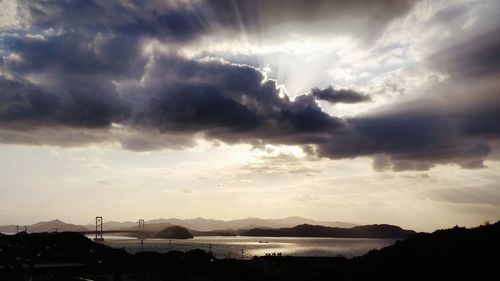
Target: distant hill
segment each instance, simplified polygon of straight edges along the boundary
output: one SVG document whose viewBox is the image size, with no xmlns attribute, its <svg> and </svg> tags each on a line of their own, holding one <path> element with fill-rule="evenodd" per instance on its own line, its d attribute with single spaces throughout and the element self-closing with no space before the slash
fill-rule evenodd
<svg viewBox="0 0 500 281">
<path fill-rule="evenodd" d="M 151 223 L 170 223 L 169 224 L 182 226 L 190 229 L 194 229 L 198 231 L 205 231 L 244 230 L 254 228 L 275 228 L 292 227 L 301 224 L 311 224 L 328 226 L 333 227 L 352 227 L 357 225 L 351 223 L 334 221 L 316 221 L 314 220 L 296 216 L 277 219 L 263 219 L 250 217 L 245 219 L 232 220 L 226 221 L 200 218 L 190 219 L 179 219 L 175 218 L 150 220 L 146 222 L 146 224 Z"/>
<path fill-rule="evenodd" d="M 240 233 L 241 236 L 258 236 L 281 237 L 326 237 L 349 238 L 388 238 L 401 239 L 407 237 L 415 232 L 411 230 L 405 230 L 397 226 L 384 224 L 378 225 L 372 225 L 358 226 L 350 228 L 329 227 L 325 226 L 317 225 L 302 224 L 291 228 L 281 228 L 277 229 L 265 228 L 259 228 L 253 229 Z"/>
<path fill-rule="evenodd" d="M 15 233 L 16 231 L 16 225 L 3 225 L 5 226 L 0 226 L 0 233 Z M 21 225 L 19 228 L 19 231 L 22 231 L 24 229 Z"/>
<path fill-rule="evenodd" d="M 189 229 L 189 232 L 193 234 L 193 236 L 237 236 L 238 234 L 238 232 L 237 231 L 225 230 L 220 230 L 204 231 L 200 231 Z"/>
<path fill-rule="evenodd" d="M 59 220 L 53 220 L 45 222 L 40 222 L 30 225 L 26 226 L 28 232 L 32 233 L 33 232 L 42 232 L 63 231 L 73 231 L 75 232 L 88 230 L 89 229 L 83 226 L 66 223 Z M 0 226 L 0 232 L 12 233 L 16 233 L 16 225 L 8 225 L 6 226 Z M 20 226 L 18 231 L 23 231 L 25 226 Z"/>
<path fill-rule="evenodd" d="M 188 239 L 193 238 L 193 235 L 185 228 L 178 226 L 170 226 L 163 229 L 154 235 L 154 238 L 178 239 Z"/>
<path fill-rule="evenodd" d="M 282 228 L 291 227 L 302 224 L 320 225 L 332 227 L 336 227 L 349 228 L 357 225 L 345 222 L 331 221 L 318 221 L 296 216 L 277 219 L 263 219 L 250 217 L 248 218 L 228 221 L 208 219 L 203 218 L 185 219 L 172 218 L 166 219 L 156 219 L 145 221 L 145 227 L 147 231 L 159 231 L 166 227 L 176 225 L 184 227 L 197 233 L 197 236 L 222 235 L 222 236 L 235 235 L 242 231 L 255 228 Z M 60 231 L 79 231 L 92 230 L 96 227 L 93 225 L 86 225 L 82 226 L 65 223 L 59 220 L 46 221 L 27 226 L 29 232 L 39 232 L 54 231 L 56 227 Z M 104 229 L 113 230 L 134 230 L 138 228 L 138 222 L 126 221 L 127 222 L 105 221 L 103 225 Z M 16 225 L 8 225 L 6 226 L 0 226 L 0 232 L 6 232 L 11 233 L 16 232 Z M 20 226 L 19 230 L 22 231 L 25 226 Z"/>
</svg>

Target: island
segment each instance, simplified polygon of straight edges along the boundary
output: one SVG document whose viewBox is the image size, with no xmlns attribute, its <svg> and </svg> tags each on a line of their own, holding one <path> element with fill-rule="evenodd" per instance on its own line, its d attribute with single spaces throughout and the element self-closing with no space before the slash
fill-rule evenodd
<svg viewBox="0 0 500 281">
<path fill-rule="evenodd" d="M 156 233 L 153 237 L 155 238 L 176 239 L 188 239 L 193 238 L 193 235 L 185 228 L 178 226 L 168 226 Z"/>
<path fill-rule="evenodd" d="M 385 224 L 381 224 L 357 226 L 350 228 L 329 227 L 325 226 L 317 225 L 302 224 L 291 228 L 281 228 L 277 229 L 267 228 L 256 228 L 240 233 L 241 236 L 281 237 L 321 237 L 344 238 L 375 238 L 398 239 L 403 239 L 415 233 L 415 231 L 403 229 L 397 226 Z"/>
</svg>

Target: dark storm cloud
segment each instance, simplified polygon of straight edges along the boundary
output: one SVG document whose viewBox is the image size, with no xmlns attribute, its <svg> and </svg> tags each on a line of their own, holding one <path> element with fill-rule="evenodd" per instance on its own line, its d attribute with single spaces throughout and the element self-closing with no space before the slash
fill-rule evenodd
<svg viewBox="0 0 500 281">
<path fill-rule="evenodd" d="M 500 23 L 497 28 L 488 32 L 474 37 L 458 44 L 454 46 L 441 51 L 431 57 L 431 61 L 436 68 L 444 70 L 455 78 L 463 79 L 474 78 L 479 78 L 483 76 L 496 75 L 500 75 Z"/>
<path fill-rule="evenodd" d="M 224 128 L 238 132 L 242 132 L 255 129 L 260 126 L 261 121 L 255 113 L 240 103 L 223 94 L 219 89 L 209 84 L 200 84 L 188 85 L 178 84 L 172 86 L 173 90 L 164 95 L 151 99 L 151 112 L 147 112 L 154 115 L 155 123 L 165 130 L 201 130 L 219 128 Z"/>
<path fill-rule="evenodd" d="M 220 32 L 247 32 L 252 36 L 283 28 L 300 32 L 348 32 L 368 40 L 380 32 L 390 20 L 407 12 L 414 1 L 225 1 L 79 1 L 48 1 L 22 1 L 30 28 L 1 35 L 0 86 L 0 141 L 7 143 L 70 145 L 110 141 L 120 143 L 123 148 L 136 151 L 160 149 L 165 147 L 182 148 L 193 144 L 193 139 L 200 136 L 229 143 L 274 144 L 302 145 L 307 153 L 329 158 L 375 157 L 375 169 L 424 170 L 436 164 L 454 163 L 466 168 L 480 168 L 491 150 L 490 143 L 499 137 L 500 98 L 496 81 L 498 40 L 490 36 L 455 48 L 436 56 L 439 67 L 452 76 L 452 82 L 463 78 L 469 82 L 453 87 L 449 85 L 434 86 L 426 97 L 392 105 L 375 113 L 344 119 L 324 113 L 316 100 L 323 100 L 335 103 L 355 103 L 369 100 L 368 96 L 351 90 L 313 89 L 309 95 L 301 95 L 292 100 L 259 70 L 250 66 L 233 64 L 212 59 L 196 60 L 181 57 L 177 52 L 185 43 Z M 144 52 L 144 45 L 153 39 L 166 43 L 173 50 Z"/>
<path fill-rule="evenodd" d="M 175 57 L 163 57 L 155 61 L 144 79 L 145 86 L 141 91 L 148 94 L 148 101 L 145 107 L 139 110 L 133 121 L 137 126 L 151 126 L 165 132 L 198 132 L 203 131 L 207 135 L 227 141 L 250 141 L 260 139 L 269 139 L 275 137 L 292 139 L 296 142 L 304 134 L 323 134 L 324 130 L 334 131 L 342 126 L 342 121 L 323 112 L 313 97 L 302 95 L 292 101 L 287 97 L 281 97 L 275 81 L 267 80 L 261 72 L 251 67 L 214 61 L 197 62 Z"/>
<path fill-rule="evenodd" d="M 374 113 L 361 115 L 347 120 L 348 125 L 342 134 L 335 134 L 328 142 L 318 145 L 316 153 L 321 156 L 331 158 L 350 158 L 358 156 L 372 156 L 374 160 L 373 167 L 378 170 L 390 169 L 397 170 L 425 170 L 437 164 L 455 163 L 465 168 L 484 168 L 483 162 L 495 147 L 500 136 L 500 41 L 498 35 L 498 26 L 486 28 L 480 26 L 480 30 L 489 30 L 485 33 L 456 40 L 454 44 L 431 56 L 428 61 L 433 68 L 449 75 L 448 80 L 436 83 L 427 88 L 427 92 L 409 101 L 393 104 Z"/>
<path fill-rule="evenodd" d="M 259 37 L 269 32 L 281 36 L 293 27 L 293 33 L 316 34 L 346 33 L 348 27 L 348 34 L 365 39 L 374 39 L 392 19 L 404 15 L 418 1 L 414 0 L 353 0 L 349 1 L 339 0 L 256 0 L 250 1 L 242 0 L 190 1 L 157 1 L 123 0 L 116 1 L 80 0 L 59 1 L 55 0 L 21 0 L 22 5 L 33 24 L 43 28 L 83 29 L 100 31 L 111 28 L 116 31 L 143 36 L 153 36 L 180 41 L 191 40 L 201 35 L 206 35 L 215 32 L 223 32 L 226 36 L 231 33 L 238 35 L 242 32 Z"/>
<path fill-rule="evenodd" d="M 129 114 L 127 106 L 126 106 L 114 97 L 107 95 L 105 88 L 94 89 L 86 87 L 74 88 L 60 95 L 49 92 L 34 85 L 27 81 L 19 81 L 6 79 L 0 75 L 0 123 L 3 127 L 24 129 L 42 126 L 47 127 L 63 125 L 67 126 L 93 128 L 106 127 L 110 126 L 112 122 L 118 122 L 126 118 Z"/>
<path fill-rule="evenodd" d="M 473 37 L 450 48 L 439 52 L 431 57 L 432 64 L 436 68 L 444 71 L 450 75 L 452 80 L 458 85 L 469 90 L 468 94 L 460 96 L 462 103 L 467 103 L 467 105 L 459 105 L 463 108 L 460 113 L 454 113 L 452 117 L 456 119 L 458 128 L 462 134 L 479 137 L 492 138 L 500 136 L 500 81 L 500 39 L 500 26 L 483 34 Z M 471 84 L 474 85 L 474 89 L 469 89 Z"/>
<path fill-rule="evenodd" d="M 464 134 L 469 135 L 488 138 L 487 137 L 493 138 L 500 136 L 500 106 L 499 102 L 495 102 L 491 104 L 486 104 L 476 111 L 470 112 L 458 118 L 458 123 L 459 127 Z"/>
<path fill-rule="evenodd" d="M 265 79 L 264 75 L 253 67 L 224 63 L 216 60 L 208 61 L 193 61 L 174 55 L 160 55 L 147 60 L 136 59 L 142 67 L 135 67 L 134 59 L 128 59 L 124 64 L 132 66 L 122 73 L 119 66 L 99 69 L 106 59 L 114 60 L 113 56 L 103 57 L 98 53 L 88 52 L 87 48 L 75 49 L 72 57 L 64 55 L 41 59 L 36 68 L 47 81 L 42 81 L 39 86 L 27 81 L 21 82 L 4 78 L 0 81 L 5 94 L 0 122 L 8 129 L 65 126 L 75 128 L 108 128 L 114 123 L 121 123 L 146 133 L 157 131 L 169 134 L 194 134 L 201 133 L 210 138 L 216 138 L 228 142 L 269 142 L 273 137 L 287 143 L 307 143 L 322 137 L 324 130 L 334 131 L 342 126 L 342 121 L 323 112 L 313 97 L 304 95 L 292 101 L 286 96 L 281 97 L 275 81 Z M 118 139 L 124 147 L 136 150 L 159 149 L 161 144 L 141 138 Z M 117 87 L 109 80 L 126 78 L 132 89 L 118 94 Z M 65 52 L 64 46 L 73 46 L 72 44 L 23 42 L 23 47 L 27 44 L 48 48 L 57 46 L 58 51 Z M 8 67 L 20 73 L 31 73 L 28 65 L 21 62 Z M 21 57 L 25 57 L 24 50 L 39 50 L 47 55 L 54 51 L 31 47 L 19 48 Z M 83 65 L 74 65 L 74 57 L 84 57 Z M 37 108 L 35 102 L 49 109 Z M 45 39 L 59 41 L 59 37 Z M 134 76 L 134 69 L 140 72 Z M 35 96 L 32 92 L 43 93 Z M 30 54 L 35 58 L 40 54 Z M 148 69 L 142 74 L 142 68 Z"/>
<path fill-rule="evenodd" d="M 18 120 L 28 120 L 34 123 L 43 125 L 48 117 L 54 113 L 59 106 L 59 101 L 58 97 L 45 92 L 35 86 L 18 81 L 8 80 L 1 76 L 0 77 L 0 123 L 7 123 L 14 122 Z"/>
<path fill-rule="evenodd" d="M 319 155 L 331 158 L 351 158 L 359 156 L 374 156 L 374 168 L 378 170 L 390 169 L 397 170 L 426 170 L 437 164 L 455 163 L 465 168 L 478 168 L 483 167 L 483 159 L 489 154 L 491 149 L 487 140 L 468 135 L 464 135 L 456 125 L 457 121 L 456 117 L 443 113 L 451 109 L 444 107 L 435 107 L 428 110 L 421 107 L 432 103 L 432 101 L 414 101 L 404 104 L 399 104 L 398 109 L 379 114 L 354 118 L 349 120 L 350 130 L 343 134 L 334 136 L 325 144 L 318 146 Z M 462 117 L 462 113 L 456 112 L 455 115 Z"/>
<path fill-rule="evenodd" d="M 95 22 L 82 22 L 80 28 L 59 33 L 46 35 L 35 40 L 28 34 L 15 34 L 3 36 L 4 46 L 23 59 L 3 62 L 1 66 L 18 75 L 37 75 L 38 85 L 26 81 L 30 86 L 44 92 L 58 103 L 42 117 L 31 114 L 9 116 L 13 111 L 13 104 L 6 104 L 4 123 L 30 125 L 35 117 L 46 120 L 43 126 L 108 127 L 113 123 L 123 123 L 139 128 L 143 127 L 168 133 L 203 133 L 212 137 L 219 137 L 227 141 L 237 141 L 262 137 L 299 135 L 305 132 L 318 132 L 339 127 L 339 120 L 323 112 L 313 98 L 303 96 L 291 102 L 288 97 L 282 98 L 275 82 L 271 80 L 265 81 L 264 75 L 255 68 L 216 61 L 199 61 L 184 59 L 174 53 L 144 56 L 140 48 L 142 35 L 123 33 L 121 27 L 114 29 L 92 30 L 114 18 L 107 18 L 97 13 Z M 43 11 L 34 12 L 35 22 L 45 23 L 52 16 L 58 19 L 69 4 L 76 5 L 76 1 L 70 1 L 57 9 L 52 6 L 56 3 L 49 1 L 51 5 L 40 7 Z M 133 90 L 124 89 L 120 95 L 116 89 L 121 82 L 129 85 Z M 84 10 L 97 9 L 96 3 L 83 3 Z M 127 142 L 137 147 L 142 141 Z"/>
<path fill-rule="evenodd" d="M 46 28 L 72 30 L 84 30 L 90 32 L 105 32 L 110 30 L 114 32 L 136 36 L 155 36 L 176 41 L 185 41 L 190 40 L 207 31 L 207 25 L 197 12 L 198 6 L 172 1 L 146 1 L 122 0 L 114 1 L 84 0 L 70 0 L 66 1 L 50 0 L 20 0 L 21 6 L 31 24 L 41 28 Z"/>
<path fill-rule="evenodd" d="M 480 168 L 484 166 L 483 161 L 490 153 L 495 142 L 500 136 L 500 69 L 497 62 L 500 51 L 500 40 L 490 32 L 462 42 L 430 57 L 433 66 L 451 76 L 447 81 L 438 83 L 429 88 L 429 92 L 409 101 L 394 104 L 378 112 L 355 117 L 348 120 L 349 129 L 340 134 L 333 136 L 327 143 L 318 146 L 318 154 L 325 157 L 336 158 L 348 158 L 362 155 L 374 157 L 374 168 L 380 170 L 388 169 L 401 170 L 425 170 L 437 164 L 454 163 L 466 168 Z"/>
<path fill-rule="evenodd" d="M 335 89 L 331 86 L 330 86 L 322 90 L 318 88 L 313 88 L 310 93 L 317 99 L 327 101 L 331 103 L 356 103 L 369 101 L 370 97 L 352 90 L 348 89 Z"/>
<path fill-rule="evenodd" d="M 96 78 L 100 75 L 112 75 L 116 78 L 138 74 L 138 67 L 142 68 L 144 61 L 137 61 L 140 50 L 138 38 L 124 34 L 116 34 L 112 32 L 106 32 L 92 33 L 84 31 L 69 31 L 58 35 L 51 35 L 39 40 L 35 40 L 30 37 L 17 34 L 3 36 L 2 41 L 5 48 L 23 56 L 22 60 L 11 63 L 5 62 L 6 66 L 13 71 L 29 74 L 35 72 L 53 72 L 59 74 L 84 75 L 93 74 Z"/>
</svg>

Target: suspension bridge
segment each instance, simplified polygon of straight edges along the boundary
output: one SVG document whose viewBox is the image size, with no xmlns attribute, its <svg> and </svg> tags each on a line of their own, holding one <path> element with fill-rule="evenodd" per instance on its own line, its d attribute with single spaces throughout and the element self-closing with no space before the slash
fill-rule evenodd
<svg viewBox="0 0 500 281">
<path fill-rule="evenodd" d="M 131 234 L 129 233 L 137 234 L 138 239 L 143 239 L 147 233 L 145 230 L 145 222 L 143 218 L 138 221 L 138 228 L 134 230 L 135 229 L 104 229 L 104 224 L 103 219 L 100 215 L 95 218 L 95 230 L 79 231 L 79 233 L 87 235 L 95 235 L 94 241 L 104 241 L 103 234 L 111 234 L 124 233 Z"/>
</svg>

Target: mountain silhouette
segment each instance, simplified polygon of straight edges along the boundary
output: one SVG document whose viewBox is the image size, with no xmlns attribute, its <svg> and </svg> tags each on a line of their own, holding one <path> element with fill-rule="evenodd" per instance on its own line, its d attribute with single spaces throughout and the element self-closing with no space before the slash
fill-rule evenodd
<svg viewBox="0 0 500 281">
<path fill-rule="evenodd" d="M 146 223 L 168 223 L 174 225 L 178 225 L 189 229 L 193 229 L 199 231 L 212 231 L 233 230 L 233 231 L 245 229 L 258 228 L 260 227 L 265 228 L 275 228 L 292 227 L 301 224 L 310 224 L 323 225 L 333 227 L 352 227 L 357 225 L 348 222 L 328 221 L 316 221 L 311 219 L 295 216 L 276 219 L 262 219 L 253 217 L 249 217 L 244 219 L 231 220 L 227 221 L 221 220 L 207 219 L 199 217 L 192 219 L 179 219 L 175 218 L 163 219 L 157 219 L 146 221 Z"/>
<path fill-rule="evenodd" d="M 89 230 L 84 226 L 77 225 L 66 223 L 60 220 L 56 219 L 54 220 L 44 222 L 40 222 L 33 224 L 25 226 L 19 226 L 19 231 L 23 231 L 26 226 L 27 232 L 41 232 L 64 231 L 72 231 L 76 232 Z M 17 229 L 15 225 L 8 225 L 6 226 L 0 226 L 0 232 L 11 233 L 15 233 Z"/>
<path fill-rule="evenodd" d="M 159 231 L 164 228 L 169 226 L 176 225 L 195 231 L 204 236 L 214 233 L 229 235 L 235 235 L 242 230 L 246 230 L 254 228 L 278 228 L 291 227 L 302 224 L 308 224 L 321 225 L 333 227 L 342 227 L 349 228 L 357 225 L 348 222 L 330 221 L 317 221 L 310 219 L 297 216 L 275 219 L 263 219 L 251 217 L 243 219 L 231 220 L 227 221 L 201 218 L 187 219 L 170 218 L 166 219 L 161 218 L 157 219 L 147 220 L 145 223 L 146 230 L 153 231 Z M 60 231 L 77 231 L 94 230 L 95 225 L 82 225 L 82 226 L 65 223 L 59 220 L 51 220 L 53 221 L 35 223 L 31 225 L 27 225 L 28 232 L 40 232 L 53 231 L 57 228 Z M 123 222 L 113 221 L 104 221 L 104 229 L 113 230 L 135 230 L 138 226 L 138 222 L 127 221 Z M 0 232 L 11 233 L 16 233 L 16 225 L 8 225 L 4 226 L 0 226 Z M 25 226 L 21 226 L 18 230 L 22 231 Z"/>
</svg>

